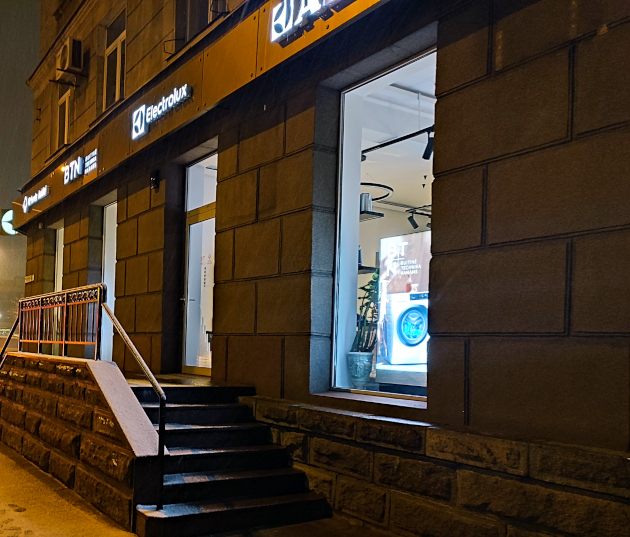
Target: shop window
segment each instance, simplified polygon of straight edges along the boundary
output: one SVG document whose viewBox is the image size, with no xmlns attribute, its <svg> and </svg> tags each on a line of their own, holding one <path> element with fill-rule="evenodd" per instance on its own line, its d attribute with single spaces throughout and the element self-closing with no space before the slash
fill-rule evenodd
<svg viewBox="0 0 630 537">
<path fill-rule="evenodd" d="M 228 12 L 227 0 L 177 0 L 176 7 L 176 49 L 180 49 L 212 22 L 216 20 Z"/>
<path fill-rule="evenodd" d="M 104 79 L 104 109 L 106 109 L 124 97 L 125 61 L 126 17 L 126 10 L 124 10 L 106 30 L 106 47 Z"/>
<path fill-rule="evenodd" d="M 114 312 L 115 302 L 116 245 L 117 243 L 117 203 L 112 203 L 104 207 L 103 212 L 103 248 L 102 271 L 102 280 L 105 285 L 107 290 L 106 297 L 106 303 Z M 101 360 L 111 361 L 113 354 L 113 340 L 114 332 L 112 323 L 107 315 L 103 315 L 102 320 Z"/>
<path fill-rule="evenodd" d="M 431 236 L 431 206 L 436 57 L 435 53 L 430 53 L 403 66 L 342 93 L 343 132 L 339 206 L 339 235 L 337 256 L 334 361 L 333 388 L 422 397 L 426 395 L 428 331 L 429 271 Z"/>
<path fill-rule="evenodd" d="M 58 149 L 69 143 L 68 142 L 69 114 L 70 92 L 70 88 L 64 85 L 60 85 L 59 88 L 57 132 L 57 149 Z"/>
<path fill-rule="evenodd" d="M 218 158 L 215 154 L 187 168 L 186 211 L 186 243 L 187 251 L 185 313 L 185 342 L 183 372 L 209 375 L 212 359 L 213 313 L 214 269 L 215 263 L 215 227 L 217 170 Z"/>
</svg>

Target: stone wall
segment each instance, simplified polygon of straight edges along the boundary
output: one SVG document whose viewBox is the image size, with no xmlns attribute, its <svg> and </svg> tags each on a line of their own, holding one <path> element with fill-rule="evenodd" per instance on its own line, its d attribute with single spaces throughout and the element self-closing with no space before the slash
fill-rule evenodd
<svg viewBox="0 0 630 537">
<path fill-rule="evenodd" d="M 77 493 L 113 519 L 127 528 L 131 528 L 132 520 L 134 469 L 134 454 L 110 408 L 84 361 L 31 355 L 9 355 L 0 371 L 0 422 L 2 442 Z"/>
<path fill-rule="evenodd" d="M 617 537 L 630 535 L 630 462 L 626 453 L 533 441 L 439 428 L 423 423 L 334 410 L 257 397 L 248 401 L 254 406 L 256 418 L 272 427 L 275 442 L 287 447 L 296 466 L 306 472 L 312 489 L 325 494 L 333 508 L 344 515 L 356 518 L 371 526 L 388 530 L 394 534 L 440 537 L 505 537 L 566 536 Z"/>
<path fill-rule="evenodd" d="M 630 426 L 630 381 L 629 372 L 630 332 L 629 287 L 626 268 L 630 260 L 630 213 L 620 200 L 628 198 L 629 154 L 626 147 L 630 129 L 630 84 L 620 59 L 630 46 L 630 4 L 604 1 L 570 2 L 555 0 L 493 3 L 479 0 L 441 19 L 438 30 L 436 133 L 433 196 L 433 260 L 431 266 L 430 350 L 428 397 L 433 421 L 622 450 L 628 449 Z"/>
<path fill-rule="evenodd" d="M 72 211 L 68 211 L 64 217 L 63 281 L 63 289 L 69 289 L 102 282 L 103 228 L 103 207 L 86 204 Z"/>
<path fill-rule="evenodd" d="M 25 285 L 25 296 L 32 296 L 54 291 L 56 230 L 45 227 L 44 229 L 33 229 L 27 236 L 27 244 L 26 277 L 33 277 L 33 280 Z"/>
</svg>

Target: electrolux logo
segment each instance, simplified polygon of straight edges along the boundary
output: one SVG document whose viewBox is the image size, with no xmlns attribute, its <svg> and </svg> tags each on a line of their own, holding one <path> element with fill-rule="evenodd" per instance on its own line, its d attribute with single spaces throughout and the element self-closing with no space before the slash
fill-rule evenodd
<svg viewBox="0 0 630 537">
<path fill-rule="evenodd" d="M 333 11 L 339 11 L 354 2 L 356 0 L 283 0 L 272 10 L 271 41 L 277 41 L 282 37 L 286 37 L 297 32 L 300 29 L 306 30 L 313 21 L 318 18 L 327 19 L 331 17 Z"/>
<path fill-rule="evenodd" d="M 25 196 L 23 202 L 22 207 L 25 214 L 29 211 L 31 207 L 48 196 L 50 192 L 50 188 L 46 185 L 32 195 L 30 196 Z"/>
<path fill-rule="evenodd" d="M 150 123 L 157 120 L 169 111 L 192 96 L 192 88 L 186 84 L 178 89 L 174 89 L 172 94 L 164 97 L 155 105 L 143 105 L 134 111 L 132 117 L 132 140 L 142 137 L 148 132 Z"/>
</svg>

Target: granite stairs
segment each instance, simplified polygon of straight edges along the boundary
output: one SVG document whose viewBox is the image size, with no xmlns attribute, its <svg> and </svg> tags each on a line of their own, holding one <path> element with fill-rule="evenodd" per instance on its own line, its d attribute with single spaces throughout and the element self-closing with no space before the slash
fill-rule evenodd
<svg viewBox="0 0 630 537">
<path fill-rule="evenodd" d="M 272 444 L 269 426 L 255 421 L 249 406 L 238 402 L 240 396 L 253 395 L 253 390 L 248 388 L 216 386 L 178 386 L 164 388 L 167 397 L 166 420 L 166 445 L 170 454 L 166 457 L 164 484 L 164 508 L 156 512 L 156 506 L 137 505 L 136 533 L 141 537 L 188 537 L 205 536 L 256 528 L 289 525 L 332 516 L 331 509 L 323 496 L 309 491 L 306 475 L 301 471 L 293 468 L 285 448 Z M 133 386 L 133 390 L 157 430 L 159 407 L 156 396 L 150 387 Z"/>
</svg>

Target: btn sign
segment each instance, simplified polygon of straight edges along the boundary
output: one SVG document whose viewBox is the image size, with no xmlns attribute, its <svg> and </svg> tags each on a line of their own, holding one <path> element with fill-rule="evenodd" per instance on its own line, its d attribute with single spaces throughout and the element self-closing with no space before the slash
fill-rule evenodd
<svg viewBox="0 0 630 537">
<path fill-rule="evenodd" d="M 271 41 L 278 41 L 283 37 L 287 37 L 302 28 L 309 25 L 313 21 L 318 18 L 322 18 L 326 19 L 332 16 L 332 11 L 339 11 L 356 0 L 284 0 L 272 9 L 272 15 Z"/>
</svg>

